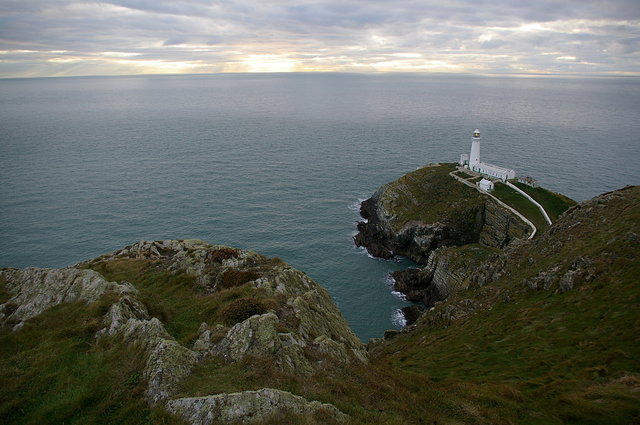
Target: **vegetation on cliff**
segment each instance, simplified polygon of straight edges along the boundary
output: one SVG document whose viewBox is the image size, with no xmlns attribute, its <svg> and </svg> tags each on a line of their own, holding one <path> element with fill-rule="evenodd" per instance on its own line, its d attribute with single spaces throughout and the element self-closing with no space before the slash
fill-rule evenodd
<svg viewBox="0 0 640 425">
<path fill-rule="evenodd" d="M 492 423 L 523 423 L 628 424 L 640 419 L 640 348 L 636 339 L 640 326 L 640 289 L 637 278 L 640 274 L 640 189 L 636 186 L 599 196 L 572 209 L 538 239 L 521 243 L 506 253 L 489 260 L 471 277 L 474 282 L 467 291 L 460 291 L 422 316 L 413 330 L 395 338 L 376 354 L 404 371 L 428 375 L 439 385 L 456 387 L 471 400 L 474 409 Z"/>
<path fill-rule="evenodd" d="M 635 340 L 640 330 L 640 286 L 640 187 L 629 187 L 574 206 L 536 240 L 512 242 L 504 251 L 477 244 L 439 248 L 432 273 L 444 282 L 453 277 L 467 283 L 437 302 L 410 327 L 369 343 L 367 352 L 351 332 L 326 291 L 302 273 L 279 261 L 251 252 L 194 241 L 144 241 L 68 269 L 0 269 L 0 420 L 4 423 L 214 423 L 387 424 L 428 423 L 457 424 L 629 424 L 640 419 L 640 349 Z M 474 264 L 462 277 L 455 271 Z"/>
<path fill-rule="evenodd" d="M 354 239 L 356 245 L 365 247 L 375 257 L 390 258 L 394 255 L 403 255 L 420 264 L 426 264 L 432 251 L 442 247 L 462 245 L 479 242 L 488 247 L 503 248 L 513 240 L 529 234 L 531 230 L 518 216 L 500 206 L 495 200 L 456 180 L 449 174 L 455 170 L 455 164 L 433 164 L 419 169 L 383 186 L 369 199 L 362 203 L 361 214 L 365 221 L 358 223 L 358 233 Z"/>
</svg>

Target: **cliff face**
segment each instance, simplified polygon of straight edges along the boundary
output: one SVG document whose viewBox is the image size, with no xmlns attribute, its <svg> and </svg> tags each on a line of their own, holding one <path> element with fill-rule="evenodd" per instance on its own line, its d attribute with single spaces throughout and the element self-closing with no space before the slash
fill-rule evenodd
<svg viewBox="0 0 640 425">
<path fill-rule="evenodd" d="M 530 231 L 527 225 L 509 211 L 504 209 L 489 197 L 484 196 L 475 190 L 458 182 L 448 174 L 456 168 L 450 164 L 425 167 L 408 174 L 393 182 L 383 186 L 369 199 L 362 202 L 361 215 L 366 220 L 358 223 L 358 233 L 354 238 L 356 245 L 366 247 L 371 255 L 388 259 L 395 255 L 403 255 L 420 264 L 427 264 L 431 252 L 442 247 L 463 245 L 478 242 L 490 247 L 503 248 L 515 239 L 525 237 Z"/>
<path fill-rule="evenodd" d="M 488 253 L 494 253 L 516 240 L 527 237 L 531 229 L 510 211 L 501 206 L 491 198 L 459 182 L 448 174 L 456 168 L 450 164 L 430 166 L 417 170 L 381 187 L 370 199 L 364 201 L 361 206 L 361 215 L 366 220 L 358 223 L 358 232 L 354 239 L 356 245 L 366 247 L 369 253 L 375 256 L 388 259 L 396 255 L 403 255 L 426 267 L 395 272 L 392 277 L 395 281 L 394 288 L 412 301 L 422 302 L 428 307 L 447 298 L 454 291 L 468 286 L 470 275 Z M 409 324 L 414 319 L 417 307 L 413 307 L 405 311 Z"/>
<path fill-rule="evenodd" d="M 394 281 L 394 289 L 404 294 L 409 301 L 423 302 L 427 307 L 432 307 L 438 302 L 444 300 L 453 293 L 462 289 L 467 289 L 475 273 L 486 259 L 501 251 L 478 244 L 470 244 L 458 247 L 441 247 L 431 253 L 426 265 L 422 268 L 411 268 L 406 270 L 396 271 L 392 274 Z"/>
</svg>

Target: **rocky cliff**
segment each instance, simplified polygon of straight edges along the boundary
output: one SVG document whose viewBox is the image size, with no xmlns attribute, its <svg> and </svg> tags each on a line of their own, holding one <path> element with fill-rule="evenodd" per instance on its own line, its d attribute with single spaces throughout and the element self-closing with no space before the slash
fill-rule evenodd
<svg viewBox="0 0 640 425">
<path fill-rule="evenodd" d="M 511 212 L 503 208 L 492 199 L 457 181 L 448 174 L 456 169 L 452 164 L 436 164 L 419 169 L 383 186 L 361 204 L 361 215 L 365 220 L 358 223 L 358 232 L 354 239 L 356 245 L 366 247 L 371 255 L 388 259 L 395 255 L 405 256 L 420 264 L 426 264 L 432 251 L 442 247 L 463 245 L 478 242 L 490 247 L 503 248 L 515 239 L 524 237 L 530 233 L 529 227 Z"/>
<path fill-rule="evenodd" d="M 236 424 L 409 424 L 432 423 L 497 424 L 530 423 L 627 425 L 640 418 L 640 347 L 637 343 L 640 312 L 640 187 L 634 186 L 598 196 L 567 211 L 546 231 L 533 240 L 512 240 L 503 250 L 477 243 L 439 247 L 430 254 L 424 268 L 409 272 L 397 285 L 406 285 L 405 291 L 431 306 L 412 325 L 370 345 L 367 352 L 348 327 L 326 291 L 301 272 L 280 261 L 251 252 L 194 240 L 144 241 L 75 266 L 59 269 L 0 269 L 0 423 Z M 416 286 L 410 275 L 431 281 L 429 288 Z"/>
<path fill-rule="evenodd" d="M 436 164 L 419 169 L 383 186 L 361 204 L 361 215 L 365 220 L 358 223 L 358 232 L 354 238 L 356 245 L 366 247 L 371 255 L 388 259 L 395 255 L 405 256 L 426 267 L 393 273 L 395 290 L 404 293 L 409 300 L 422 302 L 429 308 L 456 290 L 467 286 L 470 273 L 488 254 L 504 248 L 515 240 L 525 238 L 530 232 L 530 228 L 514 214 L 489 197 L 459 182 L 448 174 L 456 169 L 452 164 Z M 406 311 L 415 313 L 415 307 Z M 464 247 L 472 244 L 468 249 L 454 247 Z"/>
<path fill-rule="evenodd" d="M 271 365 L 282 373 L 311 376 L 319 369 L 324 370 L 335 365 L 368 362 L 364 347 L 348 326 L 327 291 L 305 275 L 277 259 L 269 259 L 253 252 L 210 244 L 197 240 L 170 240 L 166 241 L 143 241 L 75 266 L 62 269 L 1 269 L 0 276 L 7 299 L 0 306 L 0 325 L 19 332 L 25 322 L 59 305 L 70 303 L 89 305 L 102 301 L 104 313 L 95 326 L 94 340 L 116 340 L 138 351 L 144 365 L 139 376 L 145 384 L 145 398 L 150 405 L 161 405 L 191 423 L 197 424 L 231 420 L 245 422 L 256 421 L 277 413 L 311 415 L 320 410 L 338 422 L 347 417 L 333 406 L 308 400 L 285 391 L 266 388 L 248 393 L 218 394 L 197 398 L 178 398 L 180 386 L 196 367 L 213 357 L 229 364 L 258 359 Z M 195 302 L 221 296 L 230 298 L 217 311 L 198 315 L 204 319 L 186 343 L 179 341 L 171 326 L 152 314 L 138 288 L 125 280 L 111 281 L 100 274 L 134 266 L 166 275 L 181 276 L 188 287 L 183 288 Z"/>
</svg>

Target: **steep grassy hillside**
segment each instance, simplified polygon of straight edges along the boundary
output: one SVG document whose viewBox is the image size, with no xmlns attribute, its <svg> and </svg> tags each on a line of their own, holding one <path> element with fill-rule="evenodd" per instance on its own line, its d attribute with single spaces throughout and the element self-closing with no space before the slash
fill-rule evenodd
<svg viewBox="0 0 640 425">
<path fill-rule="evenodd" d="M 456 169 L 455 164 L 440 164 L 440 165 L 424 167 L 403 176 L 388 185 L 392 190 L 384 190 L 385 195 L 381 196 L 380 203 L 384 208 L 392 214 L 391 223 L 394 231 L 398 231 L 408 223 L 415 221 L 417 222 L 430 223 L 460 215 L 468 215 L 469 211 L 484 204 L 484 200 L 481 194 L 472 188 L 456 182 L 448 174 Z"/>
<path fill-rule="evenodd" d="M 40 315 L 28 321 L 20 331 L 10 332 L 4 328 L 0 335 L 0 422 L 6 424 L 118 424 L 168 424 L 181 423 L 162 409 L 149 407 L 144 399 L 144 385 L 142 375 L 144 363 L 139 349 L 122 344 L 118 339 L 96 343 L 94 335 L 112 300 L 106 298 L 89 306 L 82 303 L 66 303 L 49 309 Z"/>
<path fill-rule="evenodd" d="M 415 331 L 398 337 L 384 347 L 376 358 L 404 371 L 430 377 L 438 387 L 464 395 L 471 410 L 488 423 L 546 424 L 627 424 L 637 422 L 640 417 L 640 347 L 637 342 L 640 326 L 640 187 L 632 187 L 600 197 L 574 208 L 538 240 L 525 243 L 485 267 L 488 276 L 499 270 L 499 275 L 482 286 L 475 284 L 470 290 L 458 293 L 424 316 Z"/>
<path fill-rule="evenodd" d="M 542 205 L 545 210 L 551 219 L 553 221 L 557 220 L 560 215 L 577 203 L 575 201 L 559 193 L 553 192 L 541 187 L 534 188 L 525 184 L 514 181 L 513 184 L 522 190 Z"/>
<path fill-rule="evenodd" d="M 505 203 L 515 209 L 527 218 L 537 227 L 538 235 L 547 230 L 549 226 L 539 208 L 520 193 L 508 186 L 500 182 L 496 182 L 492 194 Z"/>
<path fill-rule="evenodd" d="M 313 410 L 276 410 L 253 423 L 350 424 L 631 424 L 640 421 L 640 350 L 637 340 L 640 329 L 640 187 L 632 187 L 604 195 L 570 209 L 548 231 L 532 241 L 516 243 L 502 253 L 494 249 L 473 251 L 483 261 L 469 277 L 468 289 L 462 289 L 424 314 L 413 328 L 370 344 L 368 360 L 362 360 L 348 330 L 324 291 L 304 275 L 276 259 L 270 259 L 248 252 L 196 242 L 142 243 L 85 263 L 69 284 L 92 278 L 84 287 L 94 289 L 93 282 L 119 282 L 115 289 L 90 302 L 63 301 L 33 316 L 19 316 L 20 307 L 15 276 L 34 271 L 0 270 L 0 380 L 0 422 L 33 424 L 184 423 L 164 409 L 162 401 L 149 403 L 149 387 L 158 375 L 149 375 L 149 365 L 160 351 L 150 351 L 148 336 L 136 334 L 141 329 L 165 329 L 161 345 L 195 353 L 196 360 L 170 391 L 171 401 L 271 388 L 330 405 L 349 417 L 341 417 L 326 406 Z M 150 316 L 118 316 L 116 308 L 134 310 L 144 307 Z M 274 327 L 249 327 L 260 319 Z M 242 346 L 242 356 L 233 357 L 231 348 Z M 179 364 L 161 369 L 167 375 Z M 75 285 L 64 293 L 78 295 Z M 290 360 L 300 367 L 288 367 Z"/>
</svg>

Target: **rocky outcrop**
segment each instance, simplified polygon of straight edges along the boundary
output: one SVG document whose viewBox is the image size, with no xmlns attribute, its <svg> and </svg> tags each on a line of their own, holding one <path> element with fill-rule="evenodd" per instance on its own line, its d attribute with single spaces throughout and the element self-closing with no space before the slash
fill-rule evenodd
<svg viewBox="0 0 640 425">
<path fill-rule="evenodd" d="M 480 220 L 482 225 L 477 242 L 489 247 L 503 249 L 513 242 L 519 240 L 525 239 L 531 231 L 530 227 L 510 211 L 504 208 L 492 199 L 488 198 L 483 208 Z"/>
<path fill-rule="evenodd" d="M 473 268 L 466 278 L 466 287 L 474 290 L 472 299 L 461 289 L 445 302 L 437 303 L 418 319 L 418 325 L 447 325 L 454 321 L 468 318 L 478 311 L 492 308 L 496 303 L 511 302 L 517 297 L 524 296 L 530 291 L 545 291 L 562 294 L 594 281 L 600 276 L 605 282 L 613 277 L 601 277 L 602 270 L 607 270 L 609 274 L 618 272 L 614 264 L 629 262 L 633 264 L 640 248 L 636 234 L 632 229 L 637 226 L 640 195 L 640 186 L 634 186 L 601 195 L 577 205 L 566 212 L 544 233 L 532 240 L 519 240 L 497 254 L 491 255 Z M 413 274 L 427 273 L 422 270 Z"/>
<path fill-rule="evenodd" d="M 466 212 L 466 219 L 457 221 L 425 223 L 418 221 L 411 221 L 404 223 L 397 231 L 389 219 L 395 215 L 386 211 L 379 199 L 385 192 L 378 191 L 373 197 L 362 203 L 361 214 L 367 221 L 362 221 L 357 224 L 358 232 L 354 238 L 355 244 L 366 248 L 372 256 L 389 259 L 396 255 L 403 255 L 419 264 L 425 264 L 431 252 L 439 247 L 466 244 L 478 240 L 483 209 L 475 208 Z"/>
<path fill-rule="evenodd" d="M 248 355 L 274 359 L 276 364 L 285 372 L 311 373 L 315 367 L 322 367 L 321 363 L 308 357 L 316 350 L 324 352 L 336 362 L 366 361 L 366 352 L 363 345 L 350 328 L 327 291 L 303 273 L 277 259 L 269 259 L 254 252 L 218 245 L 212 245 L 199 240 L 170 240 L 166 241 L 141 241 L 124 248 L 81 264 L 85 267 L 115 260 L 124 259 L 150 260 L 173 273 L 185 273 L 195 276 L 198 287 L 205 292 L 216 292 L 236 286 L 249 285 L 270 299 L 271 305 L 265 308 L 272 309 L 245 319 L 229 328 L 222 327 L 218 324 L 203 324 L 196 345 L 201 355 L 218 355 L 231 362 L 238 361 Z"/>
<path fill-rule="evenodd" d="M 545 270 L 541 271 L 533 277 L 524 280 L 523 284 L 527 287 L 534 290 L 538 289 L 551 290 L 557 287 L 558 290 L 563 293 L 573 289 L 575 285 L 584 282 L 588 282 L 594 279 L 595 275 L 595 270 L 592 262 L 588 257 L 577 256 L 569 268 L 563 271 L 563 264 L 556 264 Z"/>
<path fill-rule="evenodd" d="M 332 405 L 308 400 L 285 391 L 267 388 L 256 391 L 247 391 L 236 393 L 215 395 L 204 397 L 183 398 L 169 401 L 166 406 L 168 410 L 193 425 L 207 425 L 219 423 L 244 423 L 248 424 L 264 420 L 276 415 L 283 415 L 287 416 L 296 415 L 321 415 L 323 423 L 332 422 L 343 422 L 348 417 Z"/>
<path fill-rule="evenodd" d="M 146 383 L 145 398 L 150 405 L 163 405 L 174 396 L 180 383 L 190 374 L 196 364 L 211 356 L 217 356 L 229 362 L 237 362 L 247 357 L 268 359 L 285 373 L 310 375 L 321 369 L 336 365 L 367 361 L 365 348 L 349 327 L 327 291 L 307 276 L 278 259 L 269 259 L 254 252 L 205 243 L 199 240 L 173 240 L 169 241 L 143 241 L 66 269 L 1 269 L 0 276 L 4 291 L 12 297 L 0 307 L 0 323 L 18 331 L 25 321 L 60 303 L 80 301 L 89 304 L 103 299 L 111 303 L 102 319 L 102 326 L 95 334 L 96 340 L 111 338 L 140 350 L 145 365 L 141 375 Z M 205 295 L 241 286 L 246 297 L 228 302 L 224 316 L 233 323 L 202 323 L 192 348 L 182 345 L 173 338 L 159 319 L 150 315 L 134 286 L 126 282 L 110 282 L 90 267 L 98 270 L 120 260 L 137 260 L 148 262 L 148 266 L 171 273 L 192 276 L 193 291 Z M 167 404 L 182 412 L 197 410 L 194 406 L 208 406 L 209 411 L 203 417 L 246 422 L 278 413 L 307 415 L 322 411 L 337 420 L 346 417 L 333 406 L 309 401 L 284 391 L 265 389 L 260 391 L 213 395 L 199 399 L 172 400 Z M 202 419 L 185 418 L 195 424 Z"/>
<path fill-rule="evenodd" d="M 440 302 L 445 300 L 454 293 L 468 288 L 474 281 L 477 271 L 483 266 L 486 259 L 496 255 L 499 250 L 489 248 L 479 244 L 472 244 L 459 247 L 442 247 L 432 252 L 424 268 L 411 268 L 393 272 L 394 290 L 403 293 L 409 301 L 419 302 L 423 306 L 411 306 L 403 309 L 402 311 L 408 325 L 414 323 L 422 312 Z"/>
<path fill-rule="evenodd" d="M 222 339 L 214 343 L 210 342 L 200 343 L 202 347 L 207 347 L 203 352 L 217 355 L 231 362 L 240 361 L 247 355 L 273 358 L 275 363 L 280 369 L 289 373 L 311 374 L 314 369 L 305 356 L 304 348 L 308 346 L 307 342 L 290 332 L 279 332 L 278 327 L 279 319 L 275 313 L 270 312 L 260 315 L 255 315 L 240 323 L 233 326 Z"/>
<path fill-rule="evenodd" d="M 365 220 L 358 223 L 358 232 L 354 238 L 355 245 L 365 247 L 371 255 L 387 259 L 397 255 L 405 256 L 419 264 L 426 264 L 432 251 L 442 247 L 463 245 L 478 242 L 490 247 L 503 248 L 516 239 L 526 237 L 531 229 L 510 211 L 506 210 L 491 198 L 483 195 L 471 188 L 458 182 L 447 173 L 454 168 L 447 164 L 430 166 L 412 172 L 395 181 L 382 186 L 372 197 L 361 204 L 361 215 Z"/>
<path fill-rule="evenodd" d="M 124 296 L 119 300 L 111 305 L 103 320 L 103 328 L 96 333 L 96 338 L 102 338 L 108 336 L 118 336 L 122 339 L 123 343 L 142 348 L 146 361 L 143 375 L 147 382 L 146 397 L 148 402 L 153 405 L 169 398 L 175 391 L 180 381 L 189 375 L 198 358 L 196 353 L 181 345 L 172 338 L 158 319 L 150 317 L 146 308 L 141 302 L 131 296 Z"/>
<path fill-rule="evenodd" d="M 81 270 L 73 268 L 53 269 L 34 268 L 18 269 L 0 269 L 0 276 L 6 283 L 5 287 L 11 296 L 10 300 L 0 306 L 0 325 L 10 326 L 15 330 L 20 329 L 26 320 L 36 316 L 47 309 L 62 303 L 81 302 L 88 304 L 95 302 L 105 294 L 110 293 L 117 295 L 133 294 L 137 292 L 133 286 L 126 282 L 108 282 L 98 273 L 91 270 Z"/>
</svg>

